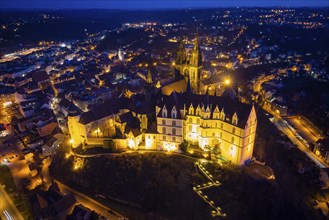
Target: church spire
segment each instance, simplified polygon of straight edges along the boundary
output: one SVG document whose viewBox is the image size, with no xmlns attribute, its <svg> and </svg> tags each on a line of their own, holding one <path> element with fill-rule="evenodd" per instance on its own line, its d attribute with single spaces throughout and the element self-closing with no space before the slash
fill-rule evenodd
<svg viewBox="0 0 329 220">
<path fill-rule="evenodd" d="M 148 84 L 152 84 L 153 82 L 151 72 L 149 67 L 148 71 L 146 81 Z"/>
<path fill-rule="evenodd" d="M 195 66 L 200 66 L 202 63 L 202 56 L 199 43 L 199 37 L 198 28 L 197 30 L 196 37 L 194 43 L 193 49 L 191 54 L 190 63 L 191 64 Z"/>
<path fill-rule="evenodd" d="M 194 50 L 199 50 L 199 40 L 198 27 L 196 30 L 196 36 L 194 44 Z"/>
</svg>

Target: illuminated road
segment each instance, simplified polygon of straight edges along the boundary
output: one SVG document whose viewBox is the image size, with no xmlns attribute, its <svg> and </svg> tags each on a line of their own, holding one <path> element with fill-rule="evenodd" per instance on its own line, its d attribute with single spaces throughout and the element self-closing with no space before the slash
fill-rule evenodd
<svg viewBox="0 0 329 220">
<path fill-rule="evenodd" d="M 11 199 L 5 190 L 4 190 L 2 185 L 0 183 L 0 218 L 4 220 L 6 219 L 9 220 L 23 220 L 23 217 L 16 207 L 13 203 Z"/>
<path fill-rule="evenodd" d="M 290 125 L 291 124 L 297 131 L 307 142 L 315 144 L 319 139 L 324 138 L 320 131 L 319 131 L 311 124 L 302 117 L 298 116 L 295 116 L 291 117 L 287 117 L 286 119 Z"/>
<path fill-rule="evenodd" d="M 275 75 L 270 75 L 266 76 L 257 78 L 254 84 L 253 88 L 255 92 L 260 93 L 261 89 L 261 86 L 263 83 L 271 80 L 274 79 Z"/>
<path fill-rule="evenodd" d="M 294 125 L 296 129 L 286 120 L 281 117 L 277 114 L 272 111 L 268 103 L 262 106 L 263 110 L 271 114 L 275 117 L 273 122 L 277 129 L 283 132 L 291 141 L 293 143 L 313 161 L 321 168 L 329 168 L 329 165 L 323 161 L 323 159 L 315 155 L 315 153 L 308 148 L 309 146 L 308 142 L 315 143 L 319 137 L 322 137 L 314 126 L 310 125 L 307 121 L 302 118 L 296 122 L 295 117 L 291 117 Z M 259 77 L 255 82 L 253 88 L 255 92 L 262 96 L 261 91 L 261 86 L 264 82 L 272 80 L 274 77 L 274 75 L 263 77 Z"/>
<path fill-rule="evenodd" d="M 110 220 L 127 219 L 129 219 L 123 216 L 106 206 L 87 196 L 63 184 L 57 180 L 54 181 L 58 184 L 58 185 L 62 193 L 73 193 L 78 202 L 84 206 L 90 209 L 95 211 Z"/>
<path fill-rule="evenodd" d="M 289 139 L 303 152 L 321 168 L 328 168 L 329 166 L 328 164 L 324 162 L 322 158 L 317 157 L 314 152 L 307 148 L 307 144 L 302 138 L 298 138 L 298 135 L 294 129 L 291 129 L 291 127 L 286 121 L 281 118 L 278 118 L 278 117 L 274 119 L 274 125 L 285 134 L 286 134 Z"/>
</svg>

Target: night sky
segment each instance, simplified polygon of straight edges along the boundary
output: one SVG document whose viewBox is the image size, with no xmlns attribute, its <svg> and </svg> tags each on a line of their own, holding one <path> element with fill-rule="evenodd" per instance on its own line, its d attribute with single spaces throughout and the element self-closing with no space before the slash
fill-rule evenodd
<svg viewBox="0 0 329 220">
<path fill-rule="evenodd" d="M 143 1 L 132 0 L 128 1 L 124 0 L 120 1 L 116 0 L 94 0 L 96 1 L 88 0 L 41 0 L 37 1 L 33 0 L 0 0 L 0 9 L 13 8 L 17 8 L 21 9 L 26 8 L 37 8 L 41 9 L 50 8 L 72 8 L 74 9 L 89 8 L 128 9 L 153 9 L 160 8 L 158 9 L 173 8 L 199 8 L 222 7 L 261 7 L 279 6 L 298 7 L 329 7 L 329 0 L 229 0 L 211 0 L 213 1 L 181 0 L 176 1 L 170 0 L 163 0 L 159 1 L 155 0 Z"/>
</svg>

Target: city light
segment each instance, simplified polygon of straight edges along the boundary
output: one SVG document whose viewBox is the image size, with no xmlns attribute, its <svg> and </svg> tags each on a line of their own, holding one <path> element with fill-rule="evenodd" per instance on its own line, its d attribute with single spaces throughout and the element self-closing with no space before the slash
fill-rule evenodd
<svg viewBox="0 0 329 220">
<path fill-rule="evenodd" d="M 8 102 L 4 102 L 3 105 L 4 107 L 8 107 L 13 104 L 12 101 L 6 101 Z"/>
<path fill-rule="evenodd" d="M 31 216 L 26 219 L 43 218 L 58 219 L 60 213 L 76 214 L 71 212 L 77 208 L 91 211 L 103 219 L 117 219 L 122 217 L 108 207 L 107 200 L 123 200 L 127 203 L 145 204 L 146 199 L 151 206 L 156 204 L 156 217 L 172 219 L 216 218 L 228 216 L 234 218 L 238 212 L 269 219 L 285 215 L 286 208 L 281 203 L 275 207 L 275 217 L 269 205 L 252 200 L 259 197 L 261 202 L 269 195 L 266 191 L 273 189 L 257 183 L 258 191 L 249 186 L 260 181 L 275 185 L 274 190 L 279 192 L 291 185 L 301 184 L 294 191 L 293 196 L 273 192 L 273 201 L 288 199 L 294 206 L 307 207 L 302 214 L 309 217 L 329 217 L 326 189 L 329 189 L 329 164 L 328 105 L 326 101 L 328 76 L 328 55 L 325 42 L 329 21 L 327 10 L 317 8 L 302 8 L 299 1 L 294 2 L 299 9 L 280 7 L 254 7 L 248 7 L 218 8 L 200 11 L 187 7 L 183 10 L 141 11 L 120 10 L 119 14 L 92 9 L 90 16 L 83 11 L 72 17 L 72 11 L 44 11 L 24 12 L 24 16 L 8 11 L 0 26 L 2 48 L 10 48 L 0 58 L 0 168 L 8 170 L 0 184 L 0 206 L 6 219 L 20 219 L 17 207 L 30 207 L 18 201 L 35 194 L 29 191 L 40 185 L 37 196 L 40 201 L 47 201 L 47 207 L 39 208 L 40 204 L 32 204 Z M 177 212 L 174 206 L 167 206 L 171 201 L 196 207 L 198 212 Z M 191 189 L 197 201 L 192 204 L 178 193 L 169 193 L 178 190 L 184 192 Z M 36 33 L 47 33 L 59 24 L 61 28 L 51 37 L 33 39 Z M 12 199 L 3 196 L 2 187 L 15 196 L 13 204 L 6 203 Z M 229 187 L 242 184 L 247 196 L 241 200 L 240 186 L 234 191 Z M 78 36 L 73 29 L 74 25 L 85 30 Z M 147 217 L 149 210 L 142 205 L 141 214 Z M 152 23 L 153 20 L 169 20 L 173 23 Z M 72 201 L 70 208 L 55 205 Z M 104 21 L 115 19 L 113 25 L 104 26 Z M 291 207 L 291 217 L 298 211 L 298 207 Z M 62 209 L 55 213 L 48 211 L 55 208 Z M 131 187 L 131 183 L 151 190 L 138 187 Z M 54 189 L 61 191 L 54 196 Z M 66 201 L 62 197 L 73 196 Z M 50 187 L 56 181 L 57 187 Z M 312 203 L 308 204 L 308 194 Z"/>
</svg>

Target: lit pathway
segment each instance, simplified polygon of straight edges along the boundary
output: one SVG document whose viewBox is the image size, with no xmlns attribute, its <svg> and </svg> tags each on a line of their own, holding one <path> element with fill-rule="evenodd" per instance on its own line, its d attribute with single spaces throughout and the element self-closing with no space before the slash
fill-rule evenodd
<svg viewBox="0 0 329 220">
<path fill-rule="evenodd" d="M 220 207 L 215 205 L 214 201 L 210 200 L 207 195 L 206 195 L 201 191 L 212 187 L 216 187 L 220 186 L 220 185 L 219 181 L 213 179 L 213 177 L 205 168 L 202 164 L 201 162 L 195 162 L 195 165 L 209 181 L 209 182 L 202 184 L 198 185 L 195 187 L 193 187 L 193 189 L 204 201 L 210 205 L 213 209 L 211 212 L 211 214 L 213 217 L 218 216 L 225 217 L 226 215 L 226 214 L 221 212 L 221 208 Z"/>
</svg>

